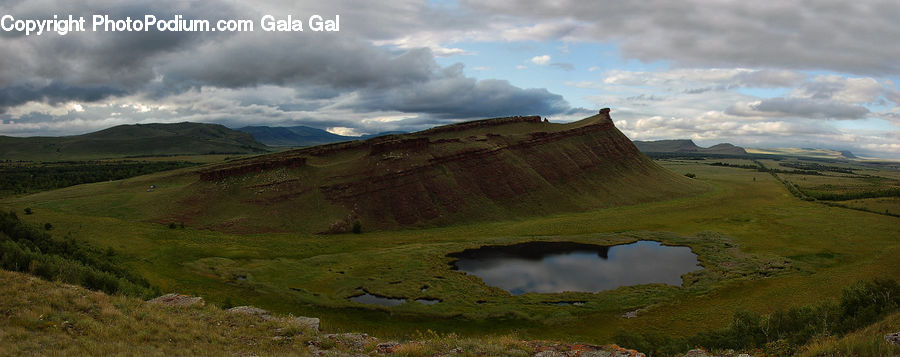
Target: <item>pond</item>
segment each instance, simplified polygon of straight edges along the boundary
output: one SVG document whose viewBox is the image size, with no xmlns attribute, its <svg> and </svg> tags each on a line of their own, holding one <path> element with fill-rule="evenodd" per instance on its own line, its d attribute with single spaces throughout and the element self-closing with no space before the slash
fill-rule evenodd
<svg viewBox="0 0 900 357">
<path fill-rule="evenodd" d="M 686 246 L 666 246 L 654 241 L 638 241 L 630 244 L 607 246 L 569 242 L 530 242 L 504 246 L 487 246 L 447 255 L 459 259 L 451 263 L 455 269 L 481 278 L 487 285 L 501 288 L 516 296 L 526 293 L 583 292 L 595 292 L 614 289 L 623 286 L 658 283 L 680 286 L 682 274 L 701 269 L 696 255 Z"/>
<path fill-rule="evenodd" d="M 363 294 L 355 296 L 348 298 L 352 301 L 365 304 L 371 304 L 385 306 L 396 306 L 405 303 L 407 299 L 397 298 L 392 298 L 380 296 L 368 293 Z"/>
<path fill-rule="evenodd" d="M 347 298 L 350 300 L 358 303 L 385 306 L 397 306 L 406 303 L 407 299 L 401 298 L 393 298 L 381 296 L 366 292 L 363 294 L 354 296 Z M 420 298 L 414 300 L 415 302 L 426 305 L 433 305 L 442 302 L 442 299 L 430 298 Z"/>
</svg>

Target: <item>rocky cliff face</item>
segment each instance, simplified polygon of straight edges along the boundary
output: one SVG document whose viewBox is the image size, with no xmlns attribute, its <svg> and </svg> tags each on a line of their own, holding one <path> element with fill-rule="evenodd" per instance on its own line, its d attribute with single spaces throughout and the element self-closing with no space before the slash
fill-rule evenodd
<svg viewBox="0 0 900 357">
<path fill-rule="evenodd" d="M 631 141 L 615 128 L 607 109 L 599 114 L 574 123 L 564 124 L 549 123 L 536 116 L 496 118 L 443 126 L 416 133 L 386 136 L 368 140 L 334 144 L 280 153 L 208 168 L 200 172 L 201 179 L 234 190 L 237 182 L 246 192 L 255 191 L 252 198 L 244 198 L 245 203 L 264 206 L 268 209 L 292 210 L 301 214 L 311 207 L 308 200 L 321 197 L 339 213 L 320 223 L 319 227 L 334 226 L 335 221 L 358 219 L 368 228 L 384 228 L 420 224 L 446 224 L 475 220 L 500 219 L 627 204 L 671 197 L 691 191 L 690 182 L 661 168 L 641 154 Z M 219 201 L 244 197 L 239 190 L 229 197 L 218 195 Z M 200 186 L 198 192 L 209 194 L 216 189 Z"/>
</svg>

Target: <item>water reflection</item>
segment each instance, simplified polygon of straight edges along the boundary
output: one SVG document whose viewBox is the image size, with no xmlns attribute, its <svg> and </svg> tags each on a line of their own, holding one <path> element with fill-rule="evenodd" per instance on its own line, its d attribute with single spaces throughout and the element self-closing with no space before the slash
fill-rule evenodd
<svg viewBox="0 0 900 357">
<path fill-rule="evenodd" d="M 547 293 L 568 291 L 591 292 L 614 289 L 618 287 L 651 283 L 662 283 L 680 286 L 682 274 L 700 269 L 696 255 L 687 247 L 664 246 L 654 241 L 639 241 L 634 243 L 614 246 L 604 246 L 567 242 L 532 242 L 506 246 L 491 246 L 467 250 L 449 255 L 460 259 L 452 263 L 454 268 L 479 277 L 488 285 L 503 288 L 515 296 L 528 292 Z"/>
<path fill-rule="evenodd" d="M 414 300 L 417 302 L 426 305 L 431 305 L 436 304 L 442 301 L 443 300 L 437 299 L 422 298 Z"/>
<path fill-rule="evenodd" d="M 349 299 L 355 302 L 366 304 L 372 304 L 384 306 L 396 306 L 404 303 L 407 299 L 397 298 L 391 298 L 375 295 L 368 293 L 364 293 L 366 294 L 350 297 Z"/>
</svg>

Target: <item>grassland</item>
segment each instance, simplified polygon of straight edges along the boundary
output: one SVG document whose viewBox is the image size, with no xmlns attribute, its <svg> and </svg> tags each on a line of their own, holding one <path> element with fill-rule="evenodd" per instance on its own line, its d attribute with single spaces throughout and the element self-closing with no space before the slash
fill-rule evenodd
<svg viewBox="0 0 900 357">
<path fill-rule="evenodd" d="M 376 354 L 379 340 L 359 334 L 347 335 L 320 334 L 317 330 L 291 323 L 290 318 L 278 317 L 270 320 L 229 313 L 213 305 L 186 307 L 177 307 L 149 304 L 138 299 L 121 296 L 110 296 L 75 286 L 45 281 L 30 276 L 0 270 L 0 327 L 0 354 L 14 356 L 88 356 L 160 356 L 183 355 L 213 356 L 232 355 L 312 355 L 312 351 L 322 351 L 331 355 Z M 466 355 L 530 355 L 536 346 L 511 335 L 477 339 L 429 333 L 419 335 L 415 341 L 408 341 L 393 348 L 395 355 L 424 356 L 454 351 Z"/>
<path fill-rule="evenodd" d="M 703 194 L 664 201 L 542 217 L 441 227 L 325 236 L 288 233 L 231 234 L 191 227 L 171 229 L 164 223 L 144 219 L 165 208 L 155 196 L 110 188 L 132 187 L 141 188 L 154 181 L 162 195 L 190 178 L 157 174 L 121 181 L 91 184 L 0 201 L 2 208 L 20 211 L 30 206 L 35 214 L 22 217 L 34 223 L 53 222 L 55 232 L 121 251 L 129 266 L 165 291 L 199 294 L 216 303 L 251 304 L 283 313 L 322 317 L 323 328 L 333 331 L 363 331 L 385 337 L 404 337 L 426 330 L 472 335 L 518 333 L 523 337 L 585 342 L 608 343 L 616 330 L 653 330 L 677 337 L 728 325 L 733 313 L 742 308 L 765 314 L 777 307 L 805 305 L 839 295 L 843 287 L 857 281 L 880 277 L 900 278 L 898 218 L 799 200 L 770 174 L 738 168 L 706 165 L 716 160 L 667 160 L 660 163 L 679 174 L 696 173 L 695 184 L 706 189 Z M 622 288 L 609 292 L 510 295 L 451 269 L 446 254 L 486 244 L 523 242 L 538 239 L 613 244 L 644 238 L 691 246 L 711 272 L 687 277 L 685 287 L 654 285 Z M 441 303 L 428 306 L 412 302 L 390 308 L 356 304 L 345 299 L 363 290 L 390 297 L 442 299 Z M 585 300 L 582 306 L 553 306 L 547 302 Z M 640 309 L 636 318 L 621 319 L 622 312 Z M 143 207 L 140 212 L 122 207 Z"/>
<path fill-rule="evenodd" d="M 379 348 L 379 343 L 389 342 L 362 334 L 330 334 L 292 321 L 290 316 L 275 316 L 265 320 L 260 317 L 229 313 L 214 305 L 178 307 L 151 304 L 138 299 L 124 296 L 113 296 L 58 282 L 47 282 L 32 276 L 0 270 L 0 354 L 21 356 L 40 355 L 141 355 L 146 356 L 167 355 L 312 355 L 319 352 L 328 355 L 368 355 L 425 356 L 444 355 L 481 356 L 486 355 L 527 356 L 539 351 L 551 350 L 579 352 L 588 348 L 609 351 L 622 350 L 616 346 L 587 346 L 580 344 L 561 344 L 550 341 L 527 341 L 516 335 L 486 335 L 469 337 L 425 331 L 388 343 L 389 348 Z M 880 337 L 895 330 L 900 322 L 900 313 L 895 313 L 874 324 L 841 337 L 818 338 L 796 350 L 803 356 L 888 356 L 900 353 L 900 347 L 887 345 Z M 760 351 L 747 351 L 758 355 Z"/>
</svg>

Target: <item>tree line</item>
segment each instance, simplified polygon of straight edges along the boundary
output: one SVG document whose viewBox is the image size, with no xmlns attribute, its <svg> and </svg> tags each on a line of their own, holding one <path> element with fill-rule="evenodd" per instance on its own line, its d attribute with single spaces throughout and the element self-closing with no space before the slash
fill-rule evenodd
<svg viewBox="0 0 900 357">
<path fill-rule="evenodd" d="M 56 280 L 111 294 L 120 294 L 148 298 L 160 295 L 159 290 L 151 286 L 146 280 L 123 267 L 115 250 L 109 248 L 102 250 L 83 242 L 76 241 L 70 237 L 55 239 L 45 230 L 22 222 L 15 212 L 0 212 L 0 267 L 7 270 L 29 273 L 47 280 Z"/>
<path fill-rule="evenodd" d="M 109 162 L 95 161 L 71 161 L 42 164 L 32 163 L 8 163 L 0 164 L 0 196 L 29 193 L 66 187 L 80 184 L 116 180 L 157 172 L 193 166 L 198 164 L 184 161 L 162 161 L 158 162 L 142 161 L 126 161 Z"/>
</svg>

